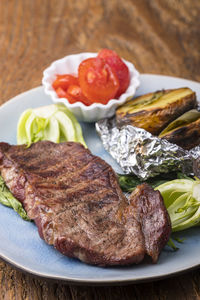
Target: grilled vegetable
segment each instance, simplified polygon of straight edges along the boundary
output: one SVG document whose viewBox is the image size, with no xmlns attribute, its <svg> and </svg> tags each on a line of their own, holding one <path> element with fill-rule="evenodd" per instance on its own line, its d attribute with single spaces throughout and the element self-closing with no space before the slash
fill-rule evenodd
<svg viewBox="0 0 200 300">
<path fill-rule="evenodd" d="M 170 142 L 178 145 L 185 149 L 189 150 L 190 149 L 200 144 L 200 112 L 194 109 L 189 111 L 185 113 L 167 126 L 160 134 L 159 137 L 167 139 Z"/>
<path fill-rule="evenodd" d="M 195 92 L 188 88 L 178 88 L 180 89 L 158 91 L 154 93 L 150 93 L 136 98 L 129 101 L 117 109 L 116 114 L 118 127 L 129 124 L 138 127 L 142 128 L 146 130 L 155 135 L 158 135 L 168 124 L 187 111 L 196 107 L 197 105 Z"/>
</svg>

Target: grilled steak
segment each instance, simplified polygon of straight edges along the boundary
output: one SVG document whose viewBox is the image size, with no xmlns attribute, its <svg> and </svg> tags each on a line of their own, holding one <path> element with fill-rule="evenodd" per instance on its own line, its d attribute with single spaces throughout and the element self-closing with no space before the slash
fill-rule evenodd
<svg viewBox="0 0 200 300">
<path fill-rule="evenodd" d="M 21 201 L 29 217 L 35 221 L 41 238 L 65 255 L 78 258 L 84 262 L 103 266 L 108 265 L 120 265 L 138 263 L 143 260 L 145 254 L 150 255 L 155 263 L 161 250 L 168 240 L 171 230 L 170 221 L 159 192 L 155 191 L 146 184 L 140 185 L 132 195 L 129 203 L 120 188 L 114 171 L 107 163 L 100 158 L 91 154 L 91 152 L 78 143 L 69 142 L 58 144 L 44 141 L 33 144 L 28 149 L 24 146 L 14 146 L 4 143 L 0 143 L 0 172 L 10 190 L 17 199 Z"/>
<path fill-rule="evenodd" d="M 142 231 L 144 236 L 146 253 L 152 257 L 153 262 L 156 262 L 158 258 L 160 252 L 167 242 L 169 238 L 170 230 L 170 222 L 169 218 L 168 213 L 164 205 L 163 200 L 159 192 L 152 189 L 149 185 L 145 184 L 140 184 L 130 196 L 130 204 L 134 207 L 133 212 L 134 217 L 141 223 Z"/>
</svg>

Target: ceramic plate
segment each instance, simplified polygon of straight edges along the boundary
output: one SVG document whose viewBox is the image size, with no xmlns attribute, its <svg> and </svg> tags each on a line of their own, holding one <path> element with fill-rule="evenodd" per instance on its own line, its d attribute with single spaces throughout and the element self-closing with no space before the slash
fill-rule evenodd
<svg viewBox="0 0 200 300">
<path fill-rule="evenodd" d="M 62 255 L 51 246 L 47 245 L 38 235 L 37 228 L 33 222 L 27 222 L 21 219 L 13 210 L 0 204 L 0 254 L 1 258 L 18 268 L 29 273 L 46 278 L 79 284 L 115 284 L 145 281 L 159 279 L 177 274 L 184 271 L 200 266 L 200 240 L 199 227 L 176 234 L 181 238 L 185 238 L 184 243 L 179 246 L 179 251 L 173 252 L 167 246 L 162 252 L 157 264 L 143 263 L 139 265 L 133 265 L 129 267 L 114 267 L 106 268 L 91 266 L 83 263 L 75 259 L 71 259 Z M 52 103 L 49 97 L 45 95 L 42 86 L 19 95 L 0 107 L 0 141 L 8 142 L 12 144 L 16 144 L 16 134 L 17 122 L 21 113 L 28 108 L 51 104 Z M 192 88 L 197 94 L 197 96 L 200 100 L 200 84 L 192 81 L 164 76 L 152 75 L 145 74 L 141 76 L 141 85 L 137 92 L 138 95 L 159 89 L 185 87 L 186 86 Z M 90 150 L 95 154 L 101 157 L 111 164 L 116 171 L 120 171 L 119 167 L 104 149 L 99 138 L 96 133 L 94 128 L 94 124 L 82 124 L 85 140 Z"/>
</svg>

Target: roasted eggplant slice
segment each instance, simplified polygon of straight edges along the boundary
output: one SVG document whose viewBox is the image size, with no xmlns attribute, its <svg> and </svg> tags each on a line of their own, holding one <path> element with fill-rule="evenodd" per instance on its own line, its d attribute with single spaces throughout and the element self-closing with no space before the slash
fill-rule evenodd
<svg viewBox="0 0 200 300">
<path fill-rule="evenodd" d="M 160 133 L 159 137 L 167 139 L 170 142 L 178 145 L 187 150 L 188 150 L 200 144 L 200 112 L 196 110 L 190 110 L 175 120 L 171 123 Z"/>
<path fill-rule="evenodd" d="M 154 135 L 158 135 L 168 124 L 187 111 L 197 107 L 197 105 L 195 92 L 188 88 L 180 88 L 178 89 L 157 91 L 157 92 L 144 95 L 131 100 L 126 103 L 118 108 L 116 112 L 117 125 L 121 127 L 121 126 L 129 124 L 138 127 L 143 128 L 148 131 Z"/>
</svg>

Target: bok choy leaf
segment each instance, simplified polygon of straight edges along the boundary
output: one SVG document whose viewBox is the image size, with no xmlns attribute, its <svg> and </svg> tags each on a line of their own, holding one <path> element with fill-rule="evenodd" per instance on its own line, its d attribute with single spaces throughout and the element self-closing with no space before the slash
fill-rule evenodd
<svg viewBox="0 0 200 300">
<path fill-rule="evenodd" d="M 164 200 L 165 205 L 167 209 L 171 220 L 172 228 L 172 232 L 180 231 L 195 226 L 200 225 L 200 179 L 195 180 L 183 179 L 177 179 L 175 180 L 169 181 L 156 187 L 155 190 L 159 190 Z"/>
<path fill-rule="evenodd" d="M 69 111 L 64 105 L 60 104 L 53 104 L 51 105 L 45 106 L 27 110 L 23 112 L 18 122 L 17 133 L 17 143 L 21 145 L 22 144 L 26 144 L 28 148 L 32 143 L 34 143 L 43 140 L 48 140 L 57 143 L 67 141 L 81 142 L 87 149 L 87 146 L 84 140 L 81 127 L 79 123 L 76 119 L 72 112 Z"/>
<path fill-rule="evenodd" d="M 5 184 L 5 183 L 2 177 L 0 175 L 0 203 L 1 203 L 6 206 L 13 208 L 23 219 L 27 221 L 31 221 L 27 215 L 26 211 L 23 209 L 22 205 L 11 193 Z"/>
</svg>

